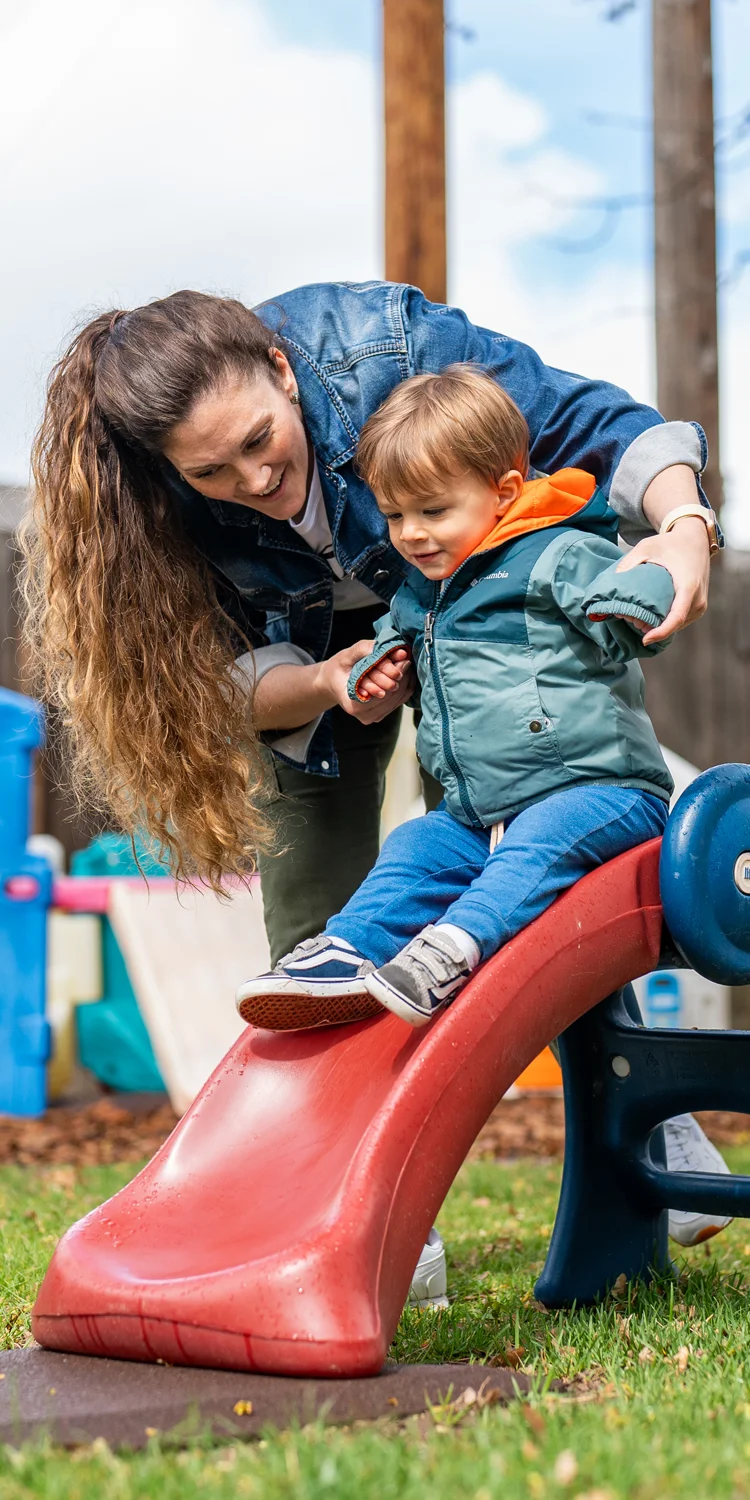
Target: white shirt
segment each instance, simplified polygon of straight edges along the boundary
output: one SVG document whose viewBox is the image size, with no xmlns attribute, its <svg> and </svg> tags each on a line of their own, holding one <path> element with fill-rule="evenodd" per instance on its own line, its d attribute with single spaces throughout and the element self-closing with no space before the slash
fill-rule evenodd
<svg viewBox="0 0 750 1500">
<path fill-rule="evenodd" d="M 315 461 L 309 493 L 300 520 L 288 520 L 292 530 L 302 537 L 315 553 L 325 558 L 334 577 L 333 598 L 335 611 L 350 610 L 383 603 L 378 596 L 357 579 L 347 576 L 334 554 L 332 535 L 326 511 L 317 463 Z"/>
</svg>

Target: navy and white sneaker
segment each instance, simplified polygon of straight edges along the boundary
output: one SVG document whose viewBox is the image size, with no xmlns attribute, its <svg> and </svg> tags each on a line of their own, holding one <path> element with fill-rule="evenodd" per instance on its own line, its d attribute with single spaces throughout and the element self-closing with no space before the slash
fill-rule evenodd
<svg viewBox="0 0 750 1500">
<path fill-rule="evenodd" d="M 324 934 L 301 942 L 269 972 L 247 982 L 238 989 L 236 999 L 237 1008 L 243 1020 L 259 1028 L 274 1030 L 293 1030 L 341 1024 L 362 1020 L 382 1012 L 380 1005 L 367 991 L 364 979 L 375 966 L 344 940 Z"/>
<path fill-rule="evenodd" d="M 442 928 L 429 925 L 402 949 L 393 960 L 376 970 L 371 967 L 364 980 L 368 992 L 386 1008 L 414 1027 L 423 1026 L 452 1001 L 470 978 L 472 970 L 465 956 L 452 939 Z"/>
</svg>

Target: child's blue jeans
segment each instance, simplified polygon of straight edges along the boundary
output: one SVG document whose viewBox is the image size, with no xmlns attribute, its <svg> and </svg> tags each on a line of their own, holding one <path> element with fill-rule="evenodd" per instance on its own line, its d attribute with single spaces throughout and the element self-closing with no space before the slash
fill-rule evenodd
<svg viewBox="0 0 750 1500">
<path fill-rule="evenodd" d="M 538 916 L 566 889 L 594 868 L 637 845 L 662 834 L 668 816 L 668 805 L 651 793 L 619 786 L 591 785 L 568 789 L 538 802 L 507 822 L 503 839 L 489 855 L 490 831 L 472 829 L 456 821 L 443 807 L 399 826 L 386 840 L 374 868 L 340 914 L 330 919 L 325 930 L 350 942 L 357 951 L 379 966 L 387 962 L 426 925 L 447 921 L 467 931 L 479 946 L 483 962 Z"/>
</svg>

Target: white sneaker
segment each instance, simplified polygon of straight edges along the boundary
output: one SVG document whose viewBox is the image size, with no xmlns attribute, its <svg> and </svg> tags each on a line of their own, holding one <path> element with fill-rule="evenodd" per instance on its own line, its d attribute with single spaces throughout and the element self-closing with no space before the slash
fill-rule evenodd
<svg viewBox="0 0 750 1500">
<path fill-rule="evenodd" d="M 433 1227 L 430 1231 L 427 1242 L 422 1250 L 413 1276 L 407 1305 L 412 1306 L 444 1308 L 449 1305 L 447 1295 L 447 1271 L 444 1245 L 438 1231 Z"/>
<path fill-rule="evenodd" d="M 730 1169 L 717 1149 L 708 1139 L 698 1123 L 691 1115 L 684 1114 L 663 1122 L 668 1170 L 730 1174 Z M 683 1247 L 694 1246 L 716 1235 L 731 1222 L 731 1218 L 670 1209 L 668 1217 L 669 1236 Z"/>
</svg>

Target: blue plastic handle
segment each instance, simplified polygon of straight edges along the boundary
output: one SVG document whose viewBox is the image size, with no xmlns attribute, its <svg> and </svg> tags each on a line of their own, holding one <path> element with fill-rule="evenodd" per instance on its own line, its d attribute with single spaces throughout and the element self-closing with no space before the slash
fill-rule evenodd
<svg viewBox="0 0 750 1500">
<path fill-rule="evenodd" d="M 663 839 L 660 866 L 661 894 L 666 924 L 677 948 L 688 965 L 707 978 L 726 984 L 742 985 L 750 983 L 750 765 L 728 763 L 703 772 L 680 797 L 671 814 Z"/>
</svg>

